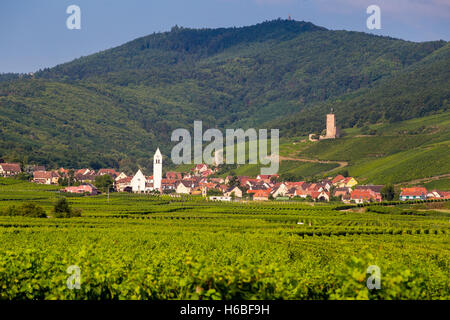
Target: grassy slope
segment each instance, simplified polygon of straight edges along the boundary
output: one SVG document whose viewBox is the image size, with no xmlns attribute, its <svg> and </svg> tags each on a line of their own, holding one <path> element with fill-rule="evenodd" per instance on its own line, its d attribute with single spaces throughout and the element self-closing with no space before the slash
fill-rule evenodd
<svg viewBox="0 0 450 320">
<path fill-rule="evenodd" d="M 340 161 L 349 161 L 348 169 L 350 174 L 356 177 L 363 183 L 397 183 L 449 173 L 450 169 L 450 113 L 443 114 L 405 121 L 394 124 L 377 124 L 370 126 L 370 129 L 377 130 L 378 135 L 370 136 L 361 135 L 361 128 L 346 129 L 344 138 L 333 140 L 326 140 L 314 143 L 307 141 L 305 137 L 283 139 L 280 143 L 280 155 L 288 157 Z M 333 168 L 333 165 L 323 164 L 315 164 L 293 161 L 281 161 L 280 173 L 291 173 L 300 175 L 304 177 L 320 175 Z M 236 174 L 255 175 L 259 173 L 257 166 L 245 165 L 236 170 Z M 439 186 L 444 190 L 449 188 L 445 180 L 441 182 L 434 182 L 431 186 Z"/>
</svg>

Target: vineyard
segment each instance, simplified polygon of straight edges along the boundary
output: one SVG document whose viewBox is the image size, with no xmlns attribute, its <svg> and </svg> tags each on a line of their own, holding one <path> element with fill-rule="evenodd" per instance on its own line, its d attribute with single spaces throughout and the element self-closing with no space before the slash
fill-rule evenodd
<svg viewBox="0 0 450 320">
<path fill-rule="evenodd" d="M 65 218 L 35 218 L 12 216 L 0 216 L 0 299 L 450 299 L 450 253 L 449 249 L 450 217 L 449 202 L 343 208 L 338 204 L 319 204 L 271 202 L 267 203 L 213 203 L 194 197 L 154 197 L 147 195 L 111 194 L 109 199 L 104 195 L 89 197 L 67 197 L 71 207 L 83 210 L 81 217 Z M 0 210 L 29 201 L 43 208 L 48 214 L 59 195 L 56 187 L 35 185 L 24 182 L 2 179 L 0 183 Z M 381 273 L 381 289 L 368 290 L 366 283 L 368 277 L 367 268 L 372 265 L 379 266 Z M 81 282 L 80 289 L 67 289 L 67 268 L 73 265 L 80 267 Z"/>
</svg>

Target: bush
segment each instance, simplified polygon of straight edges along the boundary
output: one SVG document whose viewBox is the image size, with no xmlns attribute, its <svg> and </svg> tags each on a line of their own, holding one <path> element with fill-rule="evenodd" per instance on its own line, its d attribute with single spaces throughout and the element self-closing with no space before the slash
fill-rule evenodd
<svg viewBox="0 0 450 320">
<path fill-rule="evenodd" d="M 43 208 L 32 203 L 25 203 L 18 207 L 14 206 L 14 205 L 7 208 L 0 212 L 0 215 L 11 216 L 22 216 L 27 217 L 46 218 L 47 216 L 45 211 Z"/>
<path fill-rule="evenodd" d="M 80 217 L 81 215 L 81 209 L 75 209 L 71 208 L 66 198 L 60 198 L 56 203 L 52 211 L 55 218 L 61 218 Z"/>
</svg>

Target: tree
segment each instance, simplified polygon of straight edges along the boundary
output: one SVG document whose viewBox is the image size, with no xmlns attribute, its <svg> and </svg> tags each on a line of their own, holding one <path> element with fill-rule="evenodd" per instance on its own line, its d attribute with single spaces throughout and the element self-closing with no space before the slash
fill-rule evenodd
<svg viewBox="0 0 450 320">
<path fill-rule="evenodd" d="M 229 187 L 234 187 L 238 186 L 239 188 L 240 182 L 237 176 L 234 175 L 229 181 L 228 184 Z"/>
<path fill-rule="evenodd" d="M 385 200 L 390 201 L 394 200 L 395 196 L 395 190 L 392 184 L 387 184 L 389 185 L 386 185 L 382 188 L 381 193 L 384 201 Z"/>
<path fill-rule="evenodd" d="M 216 189 L 208 189 L 207 192 L 207 196 L 221 196 L 222 194 L 222 192 L 220 190 Z"/>
<path fill-rule="evenodd" d="M 56 202 L 52 211 L 55 217 L 58 218 L 62 218 L 77 217 L 81 216 L 81 210 L 77 209 L 72 209 L 69 204 L 69 203 L 65 197 L 58 199 L 58 201 Z"/>
<path fill-rule="evenodd" d="M 114 181 L 110 175 L 101 175 L 103 176 L 99 176 L 95 177 L 95 181 L 94 183 L 97 188 L 103 190 L 104 192 L 108 191 L 108 189 L 110 190 L 114 183 Z"/>
</svg>

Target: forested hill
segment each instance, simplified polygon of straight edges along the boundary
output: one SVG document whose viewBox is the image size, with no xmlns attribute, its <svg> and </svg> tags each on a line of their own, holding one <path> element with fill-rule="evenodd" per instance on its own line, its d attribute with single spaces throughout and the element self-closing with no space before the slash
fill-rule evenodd
<svg viewBox="0 0 450 320">
<path fill-rule="evenodd" d="M 307 22 L 287 21 L 271 21 L 248 27 L 209 29 L 192 29 L 175 26 L 168 32 L 154 34 L 137 39 L 118 47 L 72 61 L 38 73 L 38 77 L 53 79 L 82 79 L 91 78 L 95 79 L 105 74 L 133 70 L 148 70 L 152 71 L 157 68 L 197 61 L 217 54 L 229 48 L 240 45 L 247 47 L 253 43 L 264 42 L 272 40 L 276 42 L 288 41 L 303 33 L 315 31 L 325 31 L 326 29 Z M 137 82 L 141 79 L 136 79 L 132 82 Z"/>
<path fill-rule="evenodd" d="M 361 127 L 382 122 L 397 122 L 410 119 L 423 117 L 427 115 L 450 111 L 450 43 L 434 52 L 419 62 L 396 73 L 382 81 L 377 82 L 369 88 L 363 88 L 347 94 L 314 104 L 296 113 L 271 122 L 268 126 L 280 128 L 284 136 L 295 136 L 307 134 L 315 131 L 319 133 L 324 127 L 324 116 L 332 107 L 336 114 L 340 126 L 344 128 Z"/>
<path fill-rule="evenodd" d="M 4 76 L 0 82 L 0 155 L 3 159 L 42 163 L 52 166 L 118 166 L 125 169 L 150 166 L 149 158 L 157 146 L 161 146 L 164 154 L 170 154 L 170 133 L 177 128 L 189 128 L 195 120 L 204 120 L 204 127 L 243 127 L 277 125 L 290 135 L 323 129 L 323 111 L 335 104 L 344 125 L 361 125 L 375 121 L 395 121 L 439 112 L 448 107 L 448 44 L 443 41 L 418 43 L 354 32 L 328 30 L 305 22 L 275 20 L 248 27 L 211 29 L 191 29 L 175 27 L 169 32 L 154 34 L 134 40 L 121 46 L 38 72 L 32 77 Z M 374 105 L 378 107 L 376 115 L 371 115 Z M 394 112 L 398 106 L 402 106 L 401 112 Z M 413 114 L 408 112 L 411 105 L 414 110 Z"/>
</svg>

